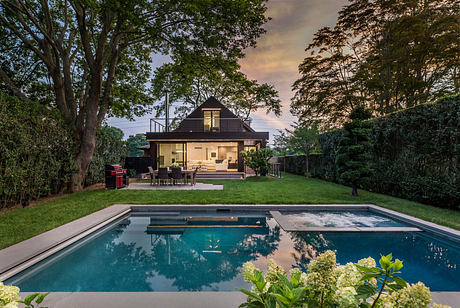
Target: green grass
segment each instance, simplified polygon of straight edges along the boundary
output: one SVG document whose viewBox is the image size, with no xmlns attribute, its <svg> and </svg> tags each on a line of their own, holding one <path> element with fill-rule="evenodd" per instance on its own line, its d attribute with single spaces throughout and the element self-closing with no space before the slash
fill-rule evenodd
<svg viewBox="0 0 460 308">
<path fill-rule="evenodd" d="M 447 210 L 384 195 L 361 191 L 359 197 L 351 197 L 351 188 L 315 179 L 308 179 L 297 175 L 286 174 L 282 179 L 266 178 L 249 178 L 245 181 L 237 180 L 214 180 L 205 182 L 225 185 L 223 191 L 165 191 L 99 190 L 85 191 L 41 202 L 34 206 L 15 210 L 0 215 L 0 249 L 34 236 L 116 203 L 149 204 L 204 204 L 209 203 L 238 204 L 311 204 L 340 203 L 344 204 L 357 203 L 368 203 L 377 205 L 460 230 L 460 211 Z"/>
</svg>

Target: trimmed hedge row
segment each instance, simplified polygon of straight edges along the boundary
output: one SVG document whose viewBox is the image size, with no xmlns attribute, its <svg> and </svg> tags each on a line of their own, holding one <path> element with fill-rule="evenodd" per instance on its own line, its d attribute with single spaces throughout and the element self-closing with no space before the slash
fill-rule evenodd
<svg viewBox="0 0 460 308">
<path fill-rule="evenodd" d="M 123 164 L 128 154 L 128 149 L 126 141 L 123 141 L 123 132 L 118 128 L 107 126 L 101 126 L 98 130 L 96 137 L 96 143 L 92 161 L 91 161 L 85 181 L 86 186 L 92 185 L 97 183 L 101 183 L 105 181 L 105 164 Z"/>
<path fill-rule="evenodd" d="M 17 204 L 27 205 L 31 200 L 54 193 L 59 192 L 70 179 L 72 174 L 76 169 L 72 159 L 76 150 L 70 130 L 59 113 L 36 103 L 25 101 L 0 93 L 0 208 L 8 207 Z"/>
<path fill-rule="evenodd" d="M 372 152 L 372 158 L 371 163 L 375 173 L 362 188 L 368 190 L 404 198 L 441 207 L 460 209 L 460 184 L 458 180 L 460 167 L 460 95 L 440 99 L 436 103 L 422 105 L 373 120 L 374 124 L 371 134 Z M 337 130 L 321 134 L 320 139 L 322 154 L 319 158 L 313 155 L 310 163 L 312 176 L 339 183 L 336 164 L 337 146 L 341 131 Z M 304 174 L 305 156 L 286 157 L 286 171 L 298 174 Z"/>
</svg>

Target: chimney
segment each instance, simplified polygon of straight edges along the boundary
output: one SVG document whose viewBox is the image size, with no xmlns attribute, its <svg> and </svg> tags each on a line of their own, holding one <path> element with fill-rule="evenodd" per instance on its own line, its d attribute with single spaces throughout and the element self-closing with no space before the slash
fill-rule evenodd
<svg viewBox="0 0 460 308">
<path fill-rule="evenodd" d="M 244 120 L 244 122 L 247 126 L 251 127 L 251 125 L 252 119 L 250 118 L 246 118 L 248 119 Z"/>
</svg>

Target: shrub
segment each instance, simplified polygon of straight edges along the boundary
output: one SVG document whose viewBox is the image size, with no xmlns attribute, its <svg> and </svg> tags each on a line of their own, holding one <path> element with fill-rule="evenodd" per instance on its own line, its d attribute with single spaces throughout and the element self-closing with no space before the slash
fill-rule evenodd
<svg viewBox="0 0 460 308">
<path fill-rule="evenodd" d="M 398 276 L 403 265 L 402 261 L 397 259 L 393 261 L 392 255 L 382 256 L 379 262 L 381 267 L 377 267 L 374 259 L 370 257 L 360 260 L 356 263 L 348 263 L 344 265 L 336 265 L 336 254 L 330 250 L 319 255 L 317 259 L 311 261 L 306 269 L 308 273 L 304 273 L 297 269 L 291 269 L 289 275 L 272 260 L 268 260 L 266 276 L 250 262 L 243 264 L 243 274 L 246 281 L 254 284 L 251 290 L 240 290 L 248 296 L 246 302 L 239 307 L 259 307 L 272 308 L 279 307 L 283 308 L 294 307 L 340 307 L 344 308 L 361 307 L 368 307 L 421 308 L 428 307 L 431 301 L 431 295 L 429 289 L 421 282 L 411 285 L 407 284 L 402 278 Z"/>
<path fill-rule="evenodd" d="M 269 160 L 272 156 L 272 151 L 268 148 L 263 148 L 256 151 L 252 149 L 248 151 L 243 151 L 241 152 L 244 162 L 244 164 L 253 169 L 256 175 L 266 175 L 270 169 L 270 165 Z"/>
<path fill-rule="evenodd" d="M 51 194 L 56 193 L 65 188 L 76 168 L 73 158 L 76 150 L 71 131 L 60 114 L 54 110 L 50 110 L 43 106 L 30 101 L 25 101 L 0 93 L 0 208 L 7 207 L 17 204 L 27 205 L 31 200 Z"/>
</svg>

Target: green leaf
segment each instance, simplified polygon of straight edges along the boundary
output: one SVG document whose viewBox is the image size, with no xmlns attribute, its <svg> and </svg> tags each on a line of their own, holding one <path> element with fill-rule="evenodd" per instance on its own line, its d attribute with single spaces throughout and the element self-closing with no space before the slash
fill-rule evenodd
<svg viewBox="0 0 460 308">
<path fill-rule="evenodd" d="M 35 294 L 31 294 L 26 297 L 23 302 L 25 305 L 29 306 L 34 299 L 40 294 L 38 293 L 33 293 Z"/>
<path fill-rule="evenodd" d="M 240 289 L 241 292 L 254 299 L 262 303 L 263 303 L 263 299 L 257 294 L 251 291 L 246 290 L 244 289 Z"/>
<path fill-rule="evenodd" d="M 367 280 L 374 278 L 376 278 L 380 276 L 382 274 L 378 273 L 368 273 L 364 275 L 363 276 L 361 279 L 362 281 Z"/>
<path fill-rule="evenodd" d="M 405 287 L 407 286 L 407 282 L 403 279 L 397 276 L 392 276 L 392 279 L 399 285 L 404 288 Z"/>
<path fill-rule="evenodd" d="M 401 260 L 397 259 L 396 259 L 393 264 L 393 268 L 395 271 L 399 271 L 403 266 L 403 262 Z"/>
<path fill-rule="evenodd" d="M 401 289 L 404 288 L 400 285 L 396 283 L 390 283 L 392 284 L 387 284 L 387 286 L 391 289 L 396 291 Z"/>
<path fill-rule="evenodd" d="M 49 292 L 47 293 L 39 294 L 39 295 L 36 300 L 37 305 L 38 304 L 42 303 L 45 297 L 51 293 Z"/>
<path fill-rule="evenodd" d="M 282 303 L 286 305 L 289 305 L 290 303 L 290 301 L 282 295 L 280 294 L 273 293 L 269 293 L 270 295 L 274 297 Z"/>
<path fill-rule="evenodd" d="M 361 285 L 356 289 L 357 295 L 359 298 L 366 299 L 370 297 L 375 294 L 376 291 L 377 290 L 369 285 Z"/>
</svg>

